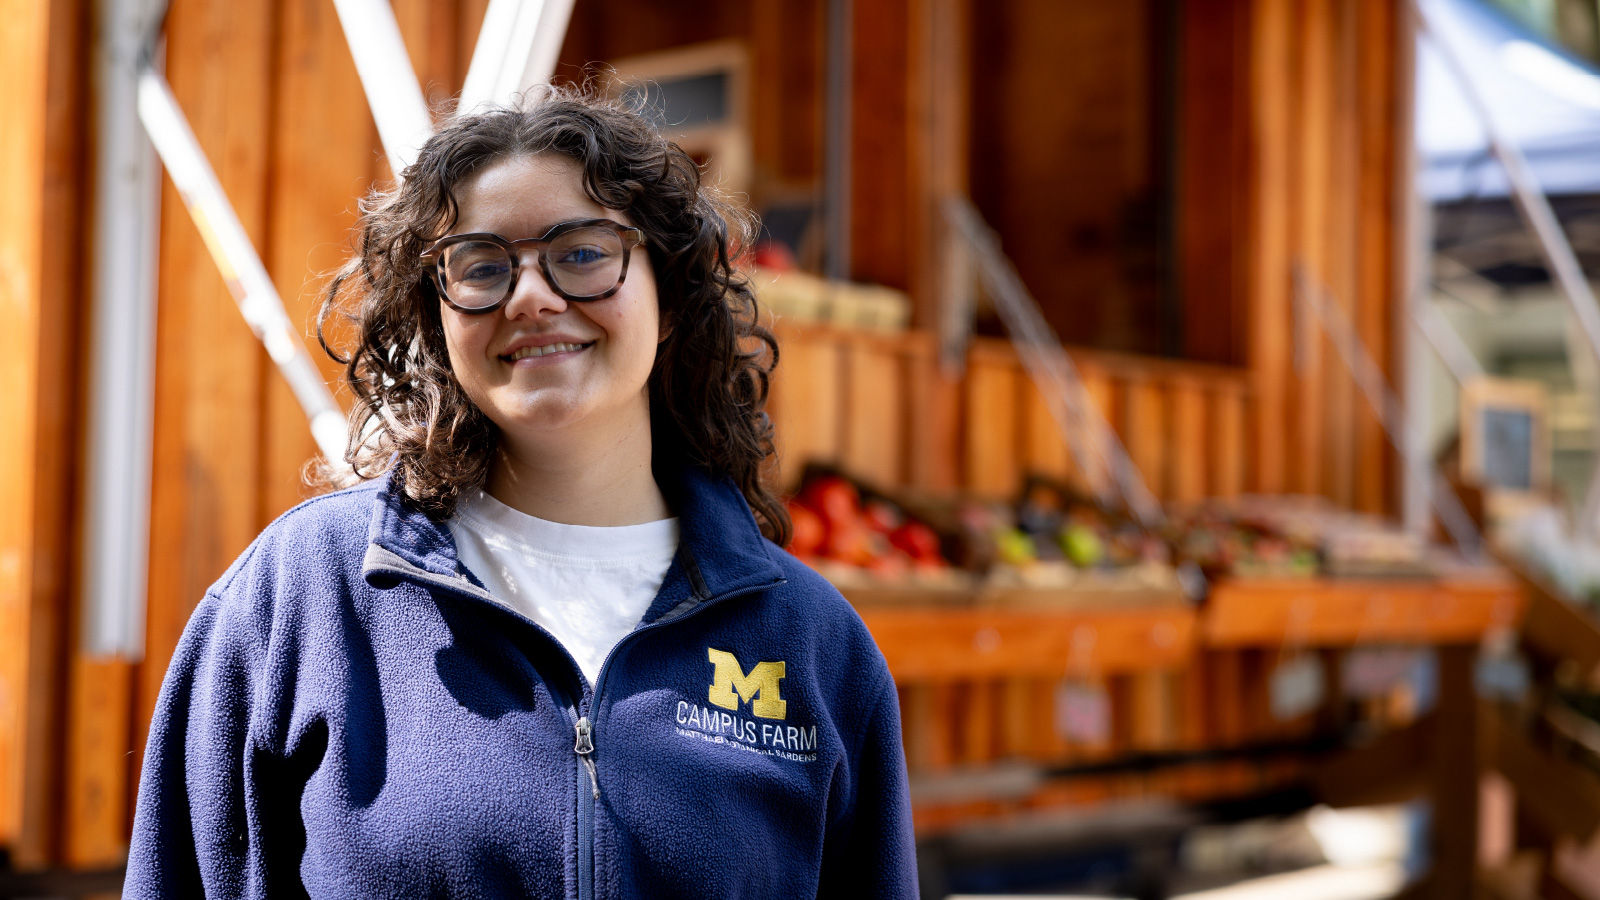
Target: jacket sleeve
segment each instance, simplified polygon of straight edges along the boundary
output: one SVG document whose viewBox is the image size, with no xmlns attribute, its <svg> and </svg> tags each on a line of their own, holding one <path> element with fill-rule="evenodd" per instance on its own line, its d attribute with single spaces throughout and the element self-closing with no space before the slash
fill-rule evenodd
<svg viewBox="0 0 1600 900">
<path fill-rule="evenodd" d="M 853 764 L 850 794 L 826 841 L 818 896 L 830 898 L 918 898 L 916 855 L 897 693 L 885 667 L 880 679 L 872 712 L 868 715 Z"/>
<path fill-rule="evenodd" d="M 143 762 L 123 898 L 260 896 L 266 893 L 264 858 L 259 840 L 259 818 L 247 786 L 252 702 L 264 659 L 264 638 L 256 634 L 242 606 L 208 594 L 192 615 L 165 676 L 152 721 Z"/>
</svg>

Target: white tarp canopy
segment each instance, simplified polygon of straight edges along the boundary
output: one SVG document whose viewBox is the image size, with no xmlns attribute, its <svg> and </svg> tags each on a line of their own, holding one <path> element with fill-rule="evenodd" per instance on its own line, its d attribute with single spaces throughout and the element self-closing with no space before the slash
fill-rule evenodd
<svg viewBox="0 0 1600 900">
<path fill-rule="evenodd" d="M 1542 190 L 1549 195 L 1600 193 L 1600 72 L 1593 64 L 1553 45 L 1479 0 L 1420 0 L 1438 37 L 1448 41 L 1467 68 L 1505 135 L 1522 149 Z M 1490 152 L 1486 131 L 1429 34 L 1418 37 L 1417 59 L 1416 143 L 1421 159 L 1418 188 L 1426 198 L 1440 202 L 1476 197 L 1504 197 L 1510 190 L 1504 171 Z"/>
</svg>

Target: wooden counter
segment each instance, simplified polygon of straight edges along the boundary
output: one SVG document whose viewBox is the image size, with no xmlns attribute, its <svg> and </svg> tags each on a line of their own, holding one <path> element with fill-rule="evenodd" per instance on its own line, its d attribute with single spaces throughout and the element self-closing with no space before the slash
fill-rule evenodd
<svg viewBox="0 0 1600 900">
<path fill-rule="evenodd" d="M 1491 572 L 1470 577 L 1427 579 L 1341 579 L 1225 580 L 1215 584 L 1200 621 L 1201 642 L 1212 649 L 1293 645 L 1336 647 L 1375 642 L 1434 644 L 1474 644 L 1493 628 L 1517 626 L 1527 602 L 1518 582 L 1509 574 Z"/>
</svg>

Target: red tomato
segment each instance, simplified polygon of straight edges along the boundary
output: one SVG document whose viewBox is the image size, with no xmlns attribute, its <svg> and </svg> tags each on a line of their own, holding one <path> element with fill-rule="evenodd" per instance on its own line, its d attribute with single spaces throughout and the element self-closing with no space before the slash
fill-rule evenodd
<svg viewBox="0 0 1600 900">
<path fill-rule="evenodd" d="M 930 527 L 918 522 L 908 522 L 890 534 L 890 542 L 897 548 L 905 552 L 918 561 L 942 561 L 939 537 Z"/>
<path fill-rule="evenodd" d="M 826 524 L 835 529 L 848 524 L 854 524 L 859 517 L 859 495 L 855 487 L 843 478 L 829 476 L 816 480 L 807 491 L 808 504 L 819 512 Z"/>
</svg>

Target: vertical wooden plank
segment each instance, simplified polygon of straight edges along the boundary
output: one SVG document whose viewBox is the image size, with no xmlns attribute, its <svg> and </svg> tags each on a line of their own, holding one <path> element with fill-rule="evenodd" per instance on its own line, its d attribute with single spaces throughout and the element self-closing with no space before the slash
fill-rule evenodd
<svg viewBox="0 0 1600 900">
<path fill-rule="evenodd" d="M 454 30 L 455 50 L 454 55 L 455 63 L 452 84 L 458 86 L 464 83 L 482 26 L 489 0 L 456 0 L 456 26 Z M 572 74 L 558 65 L 555 79 L 558 83 Z M 568 59 L 565 43 L 560 57 Z M 569 26 L 569 40 L 572 34 Z"/>
<path fill-rule="evenodd" d="M 842 382 L 843 422 L 840 462 L 848 472 L 881 487 L 897 487 L 905 482 L 904 358 L 892 340 L 861 336 L 846 341 L 842 348 L 844 374 Z"/>
<path fill-rule="evenodd" d="M 1192 359 L 1225 364 L 1242 364 L 1246 356 L 1244 336 L 1248 326 L 1244 280 L 1246 258 L 1243 252 L 1248 177 L 1245 51 L 1245 26 L 1252 6 L 1232 0 L 1183 0 L 1181 10 L 1179 101 L 1177 107 L 1179 137 L 1177 192 L 1178 263 L 1181 269 L 1185 356 Z"/>
<path fill-rule="evenodd" d="M 6 214 L 0 220 L 0 309 L 6 325 L 0 331 L 0 419 L 6 437 L 0 449 L 0 585 L 0 844 L 8 848 L 13 867 L 39 869 L 54 862 L 60 779 L 59 712 L 61 705 L 63 618 L 70 601 L 72 526 L 76 401 L 80 359 L 78 325 L 83 304 L 79 178 L 81 173 L 86 49 L 83 42 L 84 3 L 68 0 L 48 3 L 8 0 L 0 3 L 0 70 L 6 89 L 0 93 L 0 196 L 5 196 Z"/>
<path fill-rule="evenodd" d="M 1021 466 L 1026 473 L 1042 475 L 1066 483 L 1087 487 L 1083 477 L 1072 460 L 1070 448 L 1038 387 L 1031 378 L 1022 377 L 1020 387 L 1022 392 L 1021 409 Z"/>
<path fill-rule="evenodd" d="M 1394 382 L 1397 370 L 1391 357 L 1396 341 L 1391 338 L 1392 310 L 1404 301 L 1404 294 L 1397 290 L 1398 248 L 1397 228 L 1400 186 L 1397 177 L 1400 141 L 1407 127 L 1402 113 L 1396 59 L 1403 44 L 1403 20 L 1394 4 L 1357 4 L 1359 69 L 1359 205 L 1357 211 L 1357 282 L 1354 317 L 1359 334 Z M 1374 411 L 1363 401 L 1358 401 L 1355 422 L 1355 506 L 1370 513 L 1391 510 L 1397 498 L 1390 489 L 1394 457 Z"/>
<path fill-rule="evenodd" d="M 944 372 L 939 362 L 932 335 L 924 332 L 908 334 L 902 339 L 908 381 L 904 397 L 907 404 L 907 478 L 910 485 L 922 490 L 947 493 L 957 490 L 962 483 L 963 438 L 961 428 L 961 383 Z"/>
<path fill-rule="evenodd" d="M 774 423 L 779 465 L 779 485 L 784 490 L 795 490 L 806 462 L 836 463 L 839 459 L 841 431 L 841 348 L 837 336 L 822 330 L 785 330 L 781 336 L 780 363 L 773 376 L 768 409 Z"/>
<path fill-rule="evenodd" d="M 969 0 L 911 0 L 907 25 L 909 36 L 907 83 L 908 102 L 908 228 L 910 235 L 908 289 L 913 305 L 913 327 L 933 330 L 938 320 L 940 296 L 948 276 L 946 265 L 953 239 L 943 220 L 941 205 L 946 196 L 968 196 L 971 76 L 968 70 L 971 57 Z"/>
<path fill-rule="evenodd" d="M 1291 0 L 1260 0 L 1251 7 L 1249 103 L 1252 124 L 1249 154 L 1255 176 L 1249 194 L 1248 232 L 1249 286 L 1249 360 L 1253 391 L 1251 489 L 1272 494 L 1288 488 L 1289 449 L 1285 440 L 1290 424 L 1291 335 L 1290 330 L 1290 203 L 1294 185 L 1290 154 L 1292 101 L 1288 77 L 1294 56 Z"/>
<path fill-rule="evenodd" d="M 1116 391 L 1111 374 L 1102 366 L 1082 359 L 1078 364 L 1079 372 L 1092 412 L 1099 416 L 1099 422 L 1109 429 L 1117 420 Z M 1101 490 L 1110 480 L 1110 472 L 1106 467 L 1109 456 L 1103 433 L 1097 434 L 1085 434 L 1083 440 L 1094 470 L 1086 474 L 1086 481 L 1095 492 Z M 1095 421 L 1091 415 L 1089 427 L 1093 428 Z"/>
<path fill-rule="evenodd" d="M 254 537 L 260 526 L 261 406 L 266 355 L 242 319 L 169 178 L 161 200 L 150 572 L 145 657 L 141 668 L 136 747 L 141 749 L 162 677 L 191 611 L 207 589 Z M 167 77 L 221 183 L 258 251 L 271 256 L 265 241 L 273 61 L 269 39 L 277 25 L 272 4 L 239 4 L 228 0 L 178 0 L 167 17 Z"/>
<path fill-rule="evenodd" d="M 392 0 L 392 6 L 409 57 L 426 101 L 433 110 L 441 110 L 454 101 L 461 88 L 467 62 L 458 58 L 464 48 L 469 57 L 479 32 L 474 26 L 465 40 L 457 32 L 464 24 L 460 3 L 455 0 Z M 481 11 L 474 23 L 481 25 Z"/>
<path fill-rule="evenodd" d="M 1358 37 L 1355 24 L 1359 4 L 1339 3 L 1330 11 L 1328 27 L 1331 50 L 1329 55 L 1330 71 L 1325 75 L 1331 96 L 1328 131 L 1329 151 L 1326 279 L 1331 301 L 1344 311 L 1349 320 L 1354 322 L 1357 303 L 1356 253 L 1357 249 L 1356 218 L 1361 176 L 1357 124 Z M 1354 502 L 1356 447 L 1356 404 L 1360 403 L 1350 371 L 1332 351 L 1325 372 L 1327 407 L 1324 427 L 1327 456 L 1320 490 L 1342 507 L 1349 508 Z"/>
<path fill-rule="evenodd" d="M 283 299 L 290 321 L 296 324 L 313 358 L 330 385 L 340 384 L 340 367 L 322 352 L 316 341 L 316 315 L 326 274 L 339 267 L 349 252 L 358 199 L 369 190 L 372 164 L 383 151 L 334 6 L 324 0 L 284 0 L 275 71 L 274 123 L 270 133 L 272 193 L 265 263 Z M 267 367 L 263 386 L 260 526 L 264 525 L 308 495 L 302 477 L 303 466 L 318 453 L 303 412 L 276 368 Z M 342 336 L 337 329 L 329 336 L 336 341 Z M 337 328 L 338 316 L 329 320 Z"/>
<path fill-rule="evenodd" d="M 1160 500 L 1170 496 L 1168 472 L 1171 447 L 1168 434 L 1166 400 L 1159 384 L 1154 379 L 1136 378 L 1125 382 L 1120 433 L 1130 458 L 1141 474 L 1150 492 Z"/>
<path fill-rule="evenodd" d="M 946 771 L 953 766 L 958 759 L 957 732 L 962 722 L 959 715 L 960 693 L 957 685 L 949 682 L 939 682 L 927 685 L 928 722 L 927 741 L 922 754 L 924 770 L 932 772 Z"/>
<path fill-rule="evenodd" d="M 1242 390 L 1225 388 L 1210 393 L 1207 399 L 1210 419 L 1210 494 L 1222 498 L 1235 497 L 1243 491 L 1246 480 L 1246 449 L 1249 424 Z"/>
<path fill-rule="evenodd" d="M 1057 699 L 1060 683 L 1058 679 L 1032 679 L 1028 682 L 1035 725 L 1031 745 L 1031 757 L 1043 762 L 1062 762 L 1070 756 L 1070 748 L 1063 736 Z"/>
<path fill-rule="evenodd" d="M 1211 464 L 1215 443 L 1208 432 L 1220 423 L 1207 417 L 1207 399 L 1203 384 L 1196 379 L 1179 377 L 1171 381 L 1169 390 L 1170 436 L 1168 498 L 1181 503 L 1193 502 L 1207 496 L 1207 469 Z"/>
<path fill-rule="evenodd" d="M 850 277 L 908 291 L 913 234 L 918 230 L 910 218 L 912 197 L 910 104 L 913 94 L 910 81 L 910 13 L 915 0 L 882 0 L 849 5 L 853 13 L 852 83 Z"/>
<path fill-rule="evenodd" d="M 970 352 L 965 383 L 965 432 L 964 451 L 967 489 L 977 495 L 990 500 L 1011 500 L 1020 488 L 1017 445 L 1019 435 L 1018 412 L 1020 369 L 1009 348 L 993 344 L 975 344 Z"/>
<path fill-rule="evenodd" d="M 898 686 L 905 698 L 902 727 L 908 770 L 914 773 L 931 768 L 931 748 L 934 741 L 933 726 L 935 720 L 934 695 L 930 686 L 924 683 L 903 683 Z"/>
<path fill-rule="evenodd" d="M 1130 675 L 1129 705 L 1130 729 L 1130 745 L 1136 752 L 1157 752 L 1172 749 L 1178 738 L 1178 718 L 1174 674 L 1163 670 L 1143 670 Z"/>
<path fill-rule="evenodd" d="M 957 731 L 958 760 L 965 765 L 979 765 L 990 762 L 996 757 L 999 713 L 999 683 L 992 680 L 977 680 L 962 684 L 963 703 Z"/>
<path fill-rule="evenodd" d="M 1431 869 L 1428 880 L 1429 895 L 1440 899 L 1472 896 L 1478 839 L 1480 752 L 1478 745 L 1478 702 L 1472 680 L 1477 648 L 1470 646 L 1451 646 L 1439 650 L 1439 694 L 1433 717 L 1432 747 L 1430 753 L 1430 799 L 1432 808 Z"/>
<path fill-rule="evenodd" d="M 130 800 L 134 786 L 128 765 L 133 693 L 132 666 L 123 660 L 90 659 L 80 655 L 71 662 L 67 764 L 62 861 L 72 868 L 99 868 L 115 866 L 126 858 L 128 843 L 127 827 L 131 819 Z"/>
<path fill-rule="evenodd" d="M 1034 748 L 1034 733 L 1036 729 L 1050 727 L 1049 720 L 1040 721 L 1034 714 L 1031 701 L 1033 681 L 1026 678 L 1012 677 L 1004 680 L 1001 685 L 1000 710 L 1001 721 L 999 753 L 1006 758 L 1019 759 L 1031 756 Z"/>
<path fill-rule="evenodd" d="M 1330 173 L 1334 165 L 1331 135 L 1333 95 L 1333 0 L 1303 0 L 1294 37 L 1298 52 L 1290 72 L 1296 87 L 1295 120 L 1295 195 L 1293 260 L 1304 266 L 1306 276 L 1320 286 L 1328 283 L 1331 193 Z M 1323 488 L 1323 468 L 1327 459 L 1326 427 L 1328 378 L 1337 361 L 1331 357 L 1321 331 L 1309 324 L 1304 327 L 1295 379 L 1292 488 L 1300 493 L 1320 493 Z"/>
</svg>

